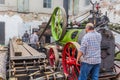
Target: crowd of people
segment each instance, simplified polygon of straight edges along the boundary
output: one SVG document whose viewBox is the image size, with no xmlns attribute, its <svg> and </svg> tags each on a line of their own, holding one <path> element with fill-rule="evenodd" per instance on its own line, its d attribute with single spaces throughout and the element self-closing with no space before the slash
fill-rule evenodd
<svg viewBox="0 0 120 80">
<path fill-rule="evenodd" d="M 36 49 L 37 49 L 39 45 L 39 40 L 37 32 L 38 33 L 37 31 L 33 31 L 33 33 L 31 35 L 29 34 L 28 33 L 26 30 L 22 37 L 22 41 L 27 43 L 32 47 Z"/>
</svg>

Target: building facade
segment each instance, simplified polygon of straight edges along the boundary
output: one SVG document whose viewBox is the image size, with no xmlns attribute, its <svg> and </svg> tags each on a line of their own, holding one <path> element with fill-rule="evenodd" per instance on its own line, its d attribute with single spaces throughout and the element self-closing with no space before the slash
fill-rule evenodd
<svg viewBox="0 0 120 80">
<path fill-rule="evenodd" d="M 9 0 L 0 0 L 0 11 L 11 11 L 24 12 L 28 12 L 43 13 L 49 13 L 47 14 L 51 13 L 56 6 L 63 6 L 63 0 L 59 1 L 60 0 L 11 0 L 13 1 Z"/>
<path fill-rule="evenodd" d="M 27 30 L 31 32 L 31 29 L 34 27 L 38 27 L 42 22 L 46 22 L 50 19 L 49 18 L 55 7 L 60 6 L 64 7 L 63 6 L 65 0 L 0 0 L 0 22 L 4 22 L 5 23 L 4 28 L 5 28 L 3 34 L 5 31 L 5 44 L 8 44 L 9 40 L 9 38 L 11 38 L 15 36 L 20 36 L 25 32 L 23 31 Z M 82 14 L 87 11 L 91 9 L 91 3 L 90 5 L 89 0 L 68 0 L 68 2 L 69 8 L 68 6 L 69 11 L 69 15 L 71 15 L 75 16 L 79 14 Z M 14 28 L 14 32 L 13 30 Z M 13 28 L 10 28 L 11 27 Z"/>
<path fill-rule="evenodd" d="M 51 14 L 53 10 L 56 6 L 63 6 L 64 0 L 11 0 L 13 1 L 9 0 L 0 0 L 0 9 L 1 13 L 3 11 L 7 12 L 8 11 L 20 12 L 25 13 L 33 12 L 36 13 L 42 13 Z M 75 15 L 79 13 L 80 12 L 82 12 L 87 9 L 90 9 L 90 4 L 89 0 L 68 0 L 69 10 L 69 14 L 72 15 L 74 14 Z"/>
</svg>

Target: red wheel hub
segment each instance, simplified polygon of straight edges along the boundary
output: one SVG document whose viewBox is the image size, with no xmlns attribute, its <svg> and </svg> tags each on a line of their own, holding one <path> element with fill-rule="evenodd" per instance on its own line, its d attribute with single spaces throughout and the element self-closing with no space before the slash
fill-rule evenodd
<svg viewBox="0 0 120 80">
<path fill-rule="evenodd" d="M 66 61 L 67 64 L 71 66 L 74 65 L 76 65 L 76 59 L 71 57 L 69 57 Z"/>
<path fill-rule="evenodd" d="M 79 44 L 75 42 L 73 43 L 74 42 L 70 42 L 66 44 L 63 49 L 62 56 L 62 64 L 65 75 L 66 73 L 69 77 L 70 76 L 69 80 L 78 80 L 78 78 L 77 78 L 79 74 L 80 70 L 79 71 L 80 65 L 81 64 L 76 64 L 76 59 L 78 50 L 76 49 L 80 46 L 76 46 Z"/>
</svg>

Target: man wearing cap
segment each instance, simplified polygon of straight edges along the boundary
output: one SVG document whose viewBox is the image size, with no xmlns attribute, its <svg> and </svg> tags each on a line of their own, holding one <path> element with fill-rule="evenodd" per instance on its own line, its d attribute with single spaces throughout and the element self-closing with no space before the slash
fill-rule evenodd
<svg viewBox="0 0 120 80">
<path fill-rule="evenodd" d="M 89 75 L 90 75 L 92 80 L 98 80 L 99 74 L 100 65 L 101 61 L 101 46 L 100 48 L 101 44 L 101 38 L 102 38 L 100 33 L 99 33 L 94 30 L 94 25 L 92 23 L 88 23 L 86 26 L 85 30 L 86 32 L 85 36 L 82 38 L 81 44 L 77 57 L 77 62 L 76 62 L 78 65 L 78 61 L 81 61 L 80 72 L 80 74 L 78 80 L 87 80 Z"/>
</svg>

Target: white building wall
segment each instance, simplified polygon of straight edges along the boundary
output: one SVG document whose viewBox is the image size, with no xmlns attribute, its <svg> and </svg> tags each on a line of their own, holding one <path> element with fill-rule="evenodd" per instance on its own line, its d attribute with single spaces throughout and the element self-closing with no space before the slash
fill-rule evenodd
<svg viewBox="0 0 120 80">
<path fill-rule="evenodd" d="M 63 6 L 63 0 L 53 0 L 55 1 L 51 0 L 53 1 L 52 5 L 53 4 L 52 10 L 57 6 Z"/>
<path fill-rule="evenodd" d="M 52 13 L 53 9 L 57 6 L 63 6 L 63 0 L 52 0 L 52 7 L 50 8 L 43 8 L 43 0 L 29 0 L 29 12 L 42 13 Z M 7 11 L 8 10 L 17 11 L 17 0 L 11 0 L 13 1 L 9 0 L 5 0 L 5 4 L 0 4 L 0 11 Z"/>
<path fill-rule="evenodd" d="M 5 0 L 5 4 L 8 6 L 11 6 L 16 7 L 17 5 L 17 0 L 11 0 L 13 1 L 9 0 Z"/>
<path fill-rule="evenodd" d="M 9 0 L 5 0 L 5 4 L 0 4 L 0 11 L 5 11 L 9 10 L 16 11 L 17 9 L 17 0 L 11 0 L 13 1 Z"/>
<path fill-rule="evenodd" d="M 70 2 L 70 3 L 69 15 L 75 15 L 73 16 L 80 15 L 93 8 L 92 7 L 91 5 L 86 6 L 85 3 L 86 0 L 69 0 Z M 73 1 L 74 1 L 74 2 L 73 3 Z"/>
<path fill-rule="evenodd" d="M 29 3 L 29 12 L 37 12 L 35 13 L 41 12 L 41 9 L 43 4 L 42 0 L 30 0 Z"/>
<path fill-rule="evenodd" d="M 29 5 L 30 3 L 29 10 L 30 12 L 43 13 L 52 13 L 53 9 L 58 6 L 63 6 L 63 0 L 52 0 L 52 3 L 51 8 L 44 8 L 43 5 L 43 0 L 30 0 Z"/>
<path fill-rule="evenodd" d="M 49 13 L 47 14 L 51 13 L 52 13 L 52 12 L 56 6 L 63 6 L 63 0 L 52 0 L 52 4 L 51 8 L 43 8 L 43 0 L 29 0 L 29 12 L 42 13 Z M 72 13 L 73 9 L 73 5 L 74 7 L 74 12 L 75 14 L 77 10 L 78 12 L 76 13 L 80 12 L 78 13 L 84 13 L 82 12 L 86 11 L 90 9 L 90 5 L 88 6 L 85 5 L 85 1 L 87 0 L 78 0 L 74 1 L 79 3 L 77 4 L 73 4 L 73 0 L 69 0 L 72 1 L 70 3 L 70 7 L 69 14 L 72 15 L 73 11 Z M 5 0 L 5 4 L 0 4 L 0 11 L 7 11 L 8 10 L 17 11 L 17 0 L 11 0 L 13 1 L 9 0 Z"/>
<path fill-rule="evenodd" d="M 9 39 L 14 37 L 18 37 L 19 35 L 19 31 L 18 27 L 22 27 L 21 26 L 23 23 L 22 19 L 17 15 L 15 15 L 11 17 L 7 15 L 0 15 L 0 21 L 5 22 L 5 44 L 6 46 L 9 42 Z"/>
<path fill-rule="evenodd" d="M 79 0 L 79 13 L 82 14 L 85 12 L 90 11 L 92 9 L 92 5 L 91 4 L 89 5 L 85 5 L 85 1 L 87 0 Z"/>
</svg>

